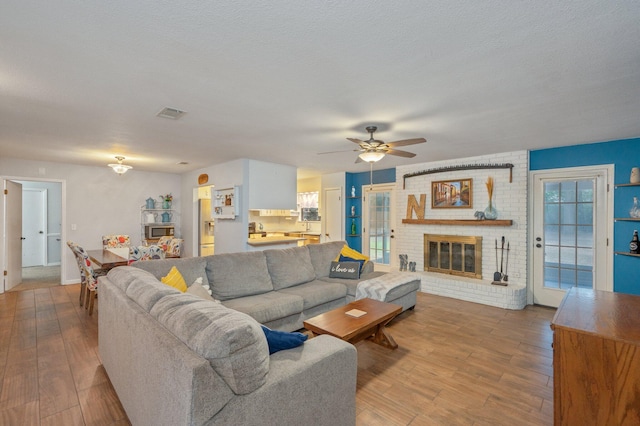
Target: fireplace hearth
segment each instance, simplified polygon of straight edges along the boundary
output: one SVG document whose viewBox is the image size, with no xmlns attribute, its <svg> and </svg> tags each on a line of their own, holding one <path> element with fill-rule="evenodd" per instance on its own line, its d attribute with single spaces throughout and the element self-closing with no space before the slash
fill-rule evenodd
<svg viewBox="0 0 640 426">
<path fill-rule="evenodd" d="M 478 236 L 461 236 L 430 234 L 424 234 L 424 271 L 434 272 L 480 279 L 482 278 L 482 237 Z"/>
</svg>

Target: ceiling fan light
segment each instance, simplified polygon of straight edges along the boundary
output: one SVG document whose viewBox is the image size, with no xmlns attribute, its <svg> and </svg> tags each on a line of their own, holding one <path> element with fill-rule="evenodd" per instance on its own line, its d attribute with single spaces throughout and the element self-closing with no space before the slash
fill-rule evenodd
<svg viewBox="0 0 640 426">
<path fill-rule="evenodd" d="M 375 162 L 380 161 L 385 155 L 385 153 L 381 151 L 373 150 L 368 150 L 358 155 L 363 161 L 372 163 Z"/>
<path fill-rule="evenodd" d="M 130 169 L 132 169 L 132 166 L 121 164 L 125 157 L 119 156 L 114 157 L 118 160 L 118 164 L 108 164 L 108 166 L 112 168 L 117 175 L 121 175 L 125 173 Z"/>
</svg>

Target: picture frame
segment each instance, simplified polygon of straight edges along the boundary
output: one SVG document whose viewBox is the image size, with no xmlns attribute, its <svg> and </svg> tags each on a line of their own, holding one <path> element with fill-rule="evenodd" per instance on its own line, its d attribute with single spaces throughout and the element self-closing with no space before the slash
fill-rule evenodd
<svg viewBox="0 0 640 426">
<path fill-rule="evenodd" d="M 431 181 L 432 209 L 447 208 L 447 209 L 460 208 L 472 208 L 473 203 L 472 190 L 472 178 L 461 179 L 441 181 Z"/>
</svg>

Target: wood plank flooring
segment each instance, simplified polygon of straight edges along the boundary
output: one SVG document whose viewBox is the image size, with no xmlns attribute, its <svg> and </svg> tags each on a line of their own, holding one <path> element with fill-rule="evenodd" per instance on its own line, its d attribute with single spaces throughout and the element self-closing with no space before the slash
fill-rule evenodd
<svg viewBox="0 0 640 426">
<path fill-rule="evenodd" d="M 522 311 L 510 311 L 452 299 L 419 293 L 416 309 L 402 314 L 389 324 L 389 330 L 400 347 L 393 351 L 366 341 L 357 344 L 358 354 L 357 425 L 552 425 L 552 336 L 549 324 L 555 310 L 530 306 Z M 79 285 L 72 285 L 0 294 L 0 425 L 126 425 L 130 424 L 100 362 L 97 345 L 99 301 L 92 317 L 78 306 Z"/>
</svg>

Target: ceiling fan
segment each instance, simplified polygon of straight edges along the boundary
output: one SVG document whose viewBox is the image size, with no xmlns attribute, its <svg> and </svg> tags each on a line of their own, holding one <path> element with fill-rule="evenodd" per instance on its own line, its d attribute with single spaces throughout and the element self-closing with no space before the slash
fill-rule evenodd
<svg viewBox="0 0 640 426">
<path fill-rule="evenodd" d="M 365 141 L 355 138 L 346 138 L 349 140 L 359 145 L 359 149 L 352 150 L 355 152 L 361 152 L 357 158 L 356 163 L 363 161 L 372 163 L 381 160 L 386 154 L 410 158 L 415 157 L 416 154 L 406 151 L 394 149 L 396 147 L 417 144 L 426 142 L 426 138 L 418 138 L 408 139 L 385 143 L 384 141 L 374 139 L 373 133 L 377 130 L 377 126 L 367 126 L 366 131 L 370 133 L 370 138 Z M 324 152 L 318 154 L 324 154 L 336 152 L 346 152 L 344 151 L 333 151 L 331 152 Z"/>
</svg>

